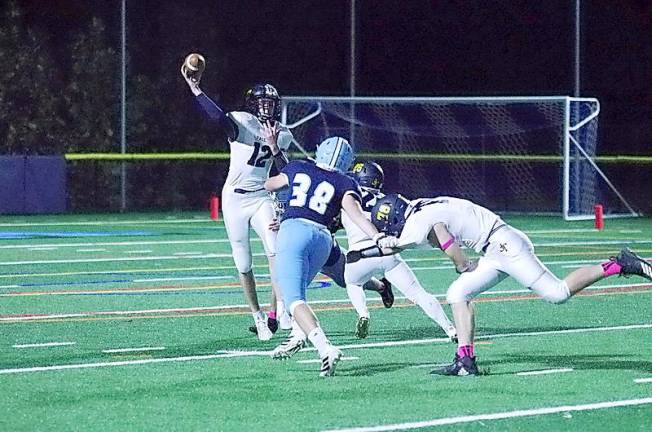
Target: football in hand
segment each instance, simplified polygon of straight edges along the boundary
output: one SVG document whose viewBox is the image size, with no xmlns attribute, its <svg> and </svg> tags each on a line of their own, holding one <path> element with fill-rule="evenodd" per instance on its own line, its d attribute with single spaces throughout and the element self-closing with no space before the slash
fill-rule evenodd
<svg viewBox="0 0 652 432">
<path fill-rule="evenodd" d="M 188 71 L 192 73 L 197 73 L 201 74 L 204 71 L 206 62 L 204 58 L 201 54 L 195 53 L 190 53 L 185 59 L 184 64 Z"/>
</svg>

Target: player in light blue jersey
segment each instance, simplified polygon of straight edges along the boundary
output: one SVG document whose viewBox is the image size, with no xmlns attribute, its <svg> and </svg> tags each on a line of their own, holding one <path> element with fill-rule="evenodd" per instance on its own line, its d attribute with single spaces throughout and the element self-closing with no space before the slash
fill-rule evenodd
<svg viewBox="0 0 652 432">
<path fill-rule="evenodd" d="M 306 288 L 326 262 L 332 249 L 332 237 L 327 227 L 343 208 L 350 218 L 375 241 L 379 241 L 386 236 L 378 232 L 362 211 L 360 191 L 356 182 L 343 173 L 351 166 L 354 159 L 353 150 L 346 139 L 339 137 L 331 137 L 322 142 L 317 148 L 315 160 L 316 164 L 304 161 L 292 161 L 276 176 L 270 178 L 264 183 L 267 191 L 277 191 L 290 185 L 291 193 L 277 237 L 277 281 L 295 323 L 289 338 L 274 350 L 273 358 L 288 358 L 302 348 L 307 337 L 316 348 L 321 359 L 320 376 L 330 376 L 334 373 L 335 367 L 342 355 L 341 351 L 332 345 L 321 328 L 314 313 L 306 301 Z"/>
</svg>

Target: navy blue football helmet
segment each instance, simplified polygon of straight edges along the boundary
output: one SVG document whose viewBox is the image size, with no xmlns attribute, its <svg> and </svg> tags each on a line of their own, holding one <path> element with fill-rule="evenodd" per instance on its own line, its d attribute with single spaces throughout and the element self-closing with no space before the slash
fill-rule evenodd
<svg viewBox="0 0 652 432">
<path fill-rule="evenodd" d="M 371 212 L 371 220 L 374 226 L 381 232 L 398 237 L 400 236 L 406 222 L 405 213 L 410 203 L 405 197 L 399 194 L 389 194 L 379 199 L 378 199 Z"/>
<path fill-rule="evenodd" d="M 275 87 L 267 83 L 262 84 L 257 84 L 245 91 L 245 110 L 257 117 L 262 122 L 269 120 L 280 120 L 281 110 L 281 99 Z"/>
<path fill-rule="evenodd" d="M 363 162 L 356 162 L 350 172 L 350 176 L 356 180 L 359 186 L 379 190 L 382 188 L 384 181 L 384 173 L 380 165 L 372 161 L 367 161 Z"/>
</svg>

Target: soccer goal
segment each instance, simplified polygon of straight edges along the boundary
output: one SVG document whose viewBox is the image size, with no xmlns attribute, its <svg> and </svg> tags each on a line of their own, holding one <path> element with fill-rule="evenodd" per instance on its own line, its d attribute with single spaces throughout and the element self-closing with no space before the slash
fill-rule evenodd
<svg viewBox="0 0 652 432">
<path fill-rule="evenodd" d="M 282 121 L 293 130 L 296 147 L 306 155 L 312 154 L 317 143 L 328 136 L 339 135 L 349 139 L 359 157 L 377 161 L 385 168 L 387 191 L 402 193 L 409 197 L 452 195 L 467 198 L 497 211 L 548 214 L 561 214 L 568 220 L 593 218 L 595 205 L 602 204 L 606 216 L 633 216 L 637 214 L 600 167 L 597 155 L 599 104 L 598 99 L 557 96 L 527 97 L 447 97 L 443 98 L 353 97 L 309 97 L 283 97 Z"/>
</svg>

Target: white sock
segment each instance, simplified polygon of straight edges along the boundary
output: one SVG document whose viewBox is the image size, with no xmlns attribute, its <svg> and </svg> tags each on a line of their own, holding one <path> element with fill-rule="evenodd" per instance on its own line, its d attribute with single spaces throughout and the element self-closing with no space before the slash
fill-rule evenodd
<svg viewBox="0 0 652 432">
<path fill-rule="evenodd" d="M 415 300 L 415 303 L 433 320 L 445 331 L 449 330 L 452 324 L 447 315 L 446 315 L 437 298 L 430 294 L 423 292 L 418 295 Z"/>
<path fill-rule="evenodd" d="M 366 303 L 366 296 L 363 289 L 359 285 L 347 284 L 346 288 L 348 296 L 357 313 L 359 317 L 369 317 L 369 312 Z"/>
<path fill-rule="evenodd" d="M 329 341 L 323 331 L 320 327 L 317 327 L 308 334 L 308 338 L 313 345 L 317 350 L 320 357 L 326 356 L 331 345 Z"/>
<path fill-rule="evenodd" d="M 295 337 L 299 338 L 303 340 L 306 340 L 307 336 L 306 335 L 295 320 L 293 318 L 292 323 L 292 329 L 289 337 Z"/>
<path fill-rule="evenodd" d="M 266 316 L 265 313 L 259 310 L 260 311 L 254 312 L 252 312 L 253 317 L 255 321 L 262 320 L 266 320 Z"/>
<path fill-rule="evenodd" d="M 284 303 L 282 300 L 278 300 L 276 304 L 277 304 L 277 310 L 276 308 L 277 314 L 277 316 L 280 317 L 285 311 Z"/>
</svg>

